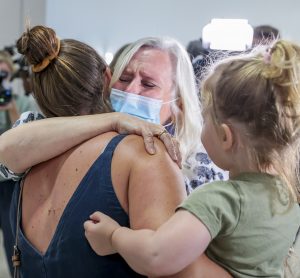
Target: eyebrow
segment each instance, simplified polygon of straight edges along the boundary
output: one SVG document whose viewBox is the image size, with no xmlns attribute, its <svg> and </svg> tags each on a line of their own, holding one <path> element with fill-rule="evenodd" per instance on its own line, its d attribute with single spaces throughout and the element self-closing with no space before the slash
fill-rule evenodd
<svg viewBox="0 0 300 278">
<path fill-rule="evenodd" d="M 122 73 L 133 73 L 133 71 L 127 67 L 125 67 Z"/>
<path fill-rule="evenodd" d="M 159 77 L 157 78 L 159 79 L 151 77 L 154 76 L 142 70 L 140 70 L 141 76 L 145 77 L 146 78 L 150 79 L 154 81 L 161 81 Z M 125 68 L 122 73 L 123 74 L 127 74 L 131 75 L 134 74 L 134 71 L 130 69 L 126 68 Z"/>
</svg>

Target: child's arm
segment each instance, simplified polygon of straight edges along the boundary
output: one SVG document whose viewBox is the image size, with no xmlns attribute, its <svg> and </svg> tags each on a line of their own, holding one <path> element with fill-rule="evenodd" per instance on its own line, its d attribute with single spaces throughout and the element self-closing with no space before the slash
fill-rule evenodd
<svg viewBox="0 0 300 278">
<path fill-rule="evenodd" d="M 181 209 L 156 231 L 148 230 L 132 230 L 124 227 L 120 227 L 114 220 L 101 213 L 97 212 L 97 221 L 100 220 L 98 227 L 94 227 L 97 232 L 97 239 L 90 237 L 89 232 L 86 232 L 87 237 L 96 252 L 101 255 L 106 255 L 116 251 L 120 253 L 131 267 L 137 272 L 149 276 L 161 276 L 170 275 L 178 272 L 191 263 L 205 251 L 211 239 L 209 231 L 200 220 L 190 213 Z M 86 230 L 89 227 L 85 226 Z"/>
</svg>

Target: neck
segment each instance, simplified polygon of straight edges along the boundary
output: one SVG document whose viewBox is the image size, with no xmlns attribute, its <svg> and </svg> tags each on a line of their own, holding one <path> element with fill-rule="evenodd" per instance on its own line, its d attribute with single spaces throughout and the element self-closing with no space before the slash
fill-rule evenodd
<svg viewBox="0 0 300 278">
<path fill-rule="evenodd" d="M 239 160 L 234 161 L 237 163 L 233 163 L 232 167 L 229 170 L 229 177 L 232 178 L 242 173 L 246 173 L 244 172 L 251 173 L 265 173 L 273 176 L 277 176 L 279 174 L 278 173 L 275 168 L 271 165 L 265 168 L 266 169 L 261 169 L 257 164 L 243 159 L 244 160 L 237 161 Z"/>
<path fill-rule="evenodd" d="M 254 168 L 242 167 L 244 168 L 234 169 L 229 169 L 229 178 L 233 178 L 237 176 L 242 173 L 258 173 L 263 172 L 257 169 L 258 168 Z"/>
<path fill-rule="evenodd" d="M 235 153 L 232 153 L 232 155 L 230 159 L 231 163 L 229 169 L 228 168 L 229 173 L 229 177 L 232 178 L 242 173 L 248 172 L 253 173 L 257 173 L 262 172 L 257 165 L 249 156 L 249 154 L 245 151 L 239 151 Z"/>
</svg>

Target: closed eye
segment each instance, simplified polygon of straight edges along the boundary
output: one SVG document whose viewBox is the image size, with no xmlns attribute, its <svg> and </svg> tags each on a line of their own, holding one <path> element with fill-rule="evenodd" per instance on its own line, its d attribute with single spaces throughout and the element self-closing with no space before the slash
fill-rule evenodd
<svg viewBox="0 0 300 278">
<path fill-rule="evenodd" d="M 127 78 L 123 77 L 120 77 L 119 80 L 121 82 L 129 82 L 132 80 L 130 78 L 126 77 Z"/>
<path fill-rule="evenodd" d="M 142 85 L 145 87 L 152 88 L 156 86 L 154 83 L 146 81 L 142 81 Z"/>
</svg>

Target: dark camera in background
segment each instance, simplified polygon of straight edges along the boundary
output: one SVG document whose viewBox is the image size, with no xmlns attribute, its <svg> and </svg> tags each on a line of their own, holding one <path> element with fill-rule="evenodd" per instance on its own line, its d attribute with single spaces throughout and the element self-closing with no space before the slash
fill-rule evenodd
<svg viewBox="0 0 300 278">
<path fill-rule="evenodd" d="M 10 79 L 10 81 L 12 81 L 16 78 L 25 78 L 29 76 L 30 75 L 29 68 L 24 58 L 23 57 L 19 57 L 14 59 L 13 57 L 17 54 L 17 50 L 15 45 L 11 45 L 13 46 L 8 46 L 3 49 L 11 55 L 13 60 L 13 63 L 17 65 L 17 69 L 12 75 Z"/>
<path fill-rule="evenodd" d="M 8 72 L 4 71 L 0 71 L 0 106 L 3 106 L 9 103 L 12 99 L 12 90 L 10 89 L 5 88 L 3 85 L 3 80 L 8 77 Z"/>
<path fill-rule="evenodd" d="M 24 79 L 28 78 L 30 74 L 28 64 L 27 66 L 26 62 L 23 57 L 13 58 L 17 55 L 16 46 L 14 45 L 10 46 L 8 46 L 2 49 L 11 55 L 13 62 L 16 66 L 17 70 L 13 72 L 10 78 L 10 82 L 11 82 L 16 78 L 20 78 Z M 8 73 L 4 71 L 0 71 L 0 106 L 3 106 L 9 103 L 12 99 L 12 90 L 7 88 L 6 89 L 3 85 L 3 80 L 7 79 Z M 26 95 L 29 95 L 30 92 L 25 92 Z"/>
</svg>

